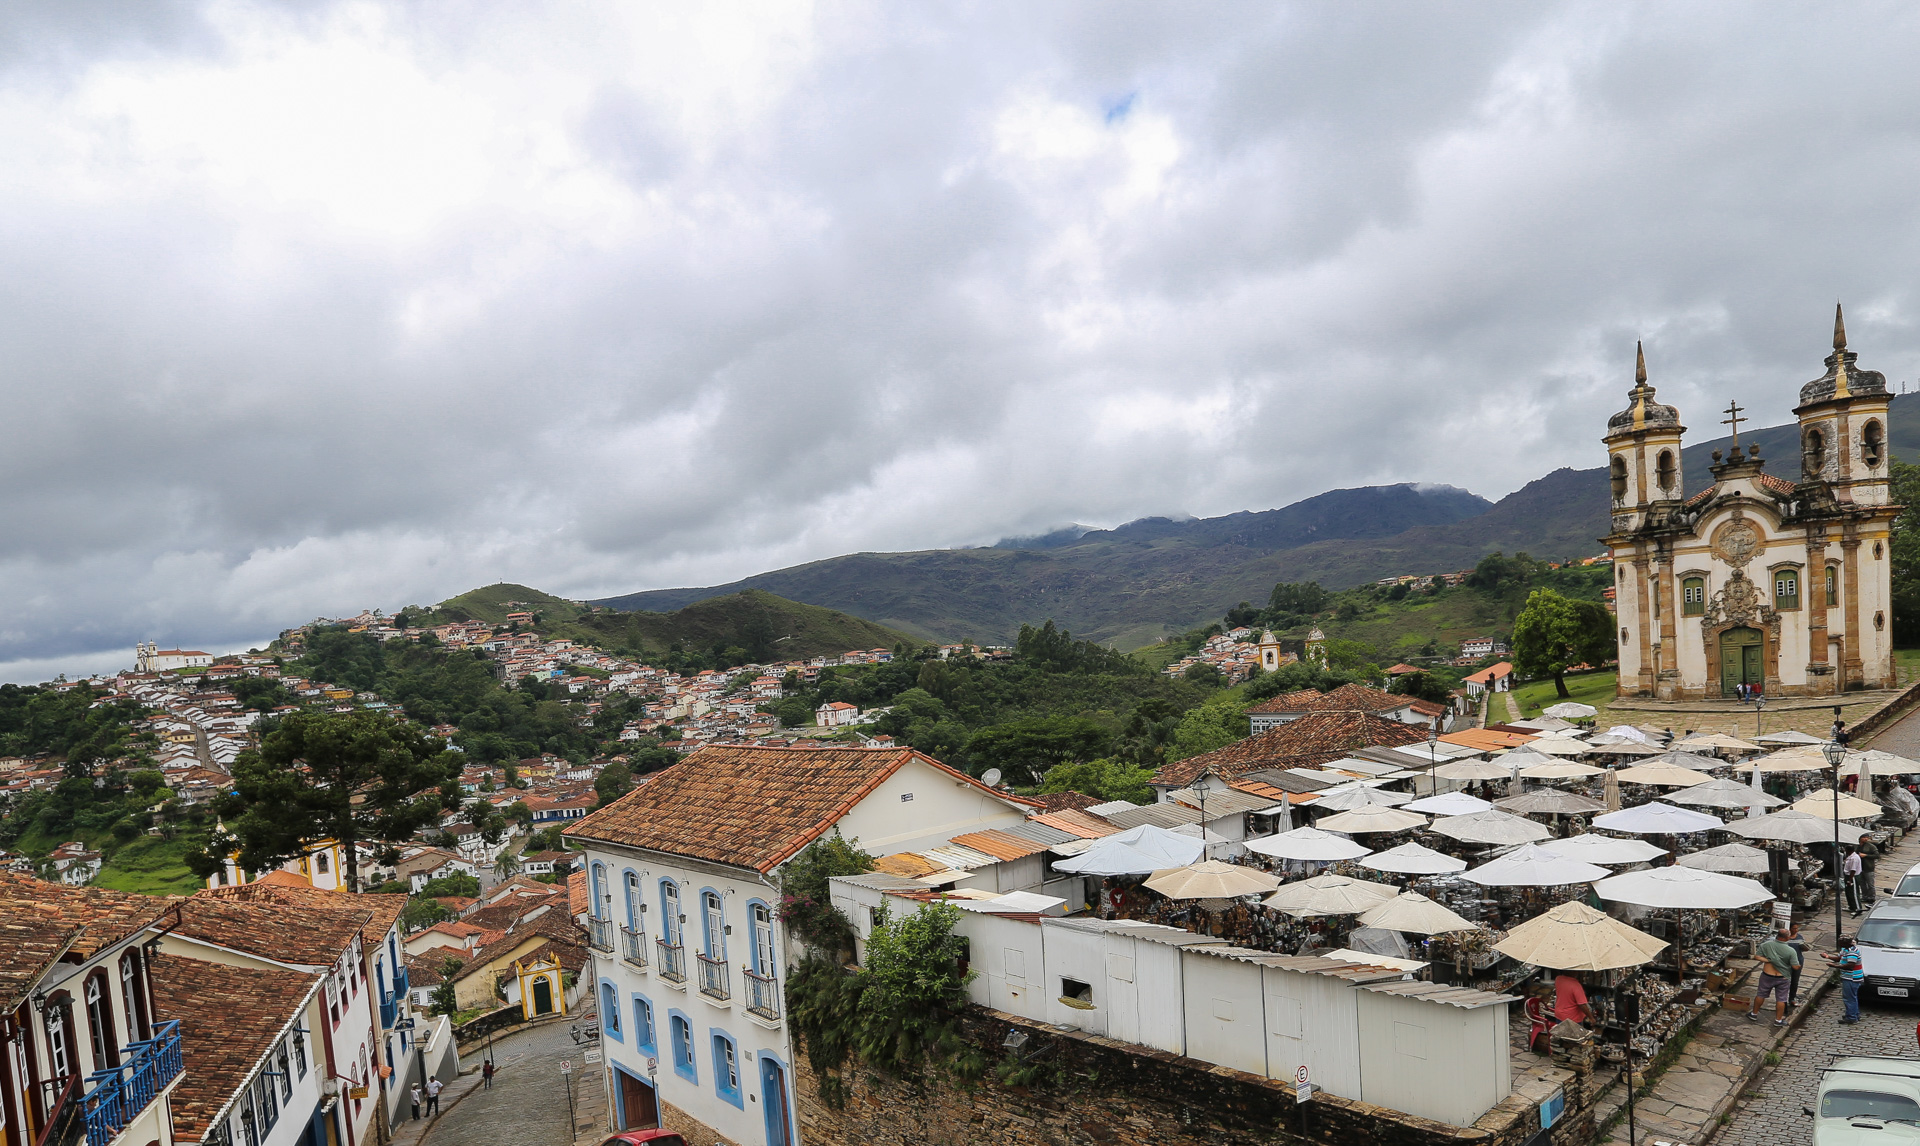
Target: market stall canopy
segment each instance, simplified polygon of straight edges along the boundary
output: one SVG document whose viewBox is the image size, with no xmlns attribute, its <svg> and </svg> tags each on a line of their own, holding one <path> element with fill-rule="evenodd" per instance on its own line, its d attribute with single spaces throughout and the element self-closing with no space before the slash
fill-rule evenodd
<svg viewBox="0 0 1920 1146">
<path fill-rule="evenodd" d="M 1248 895 L 1264 894 L 1279 886 L 1279 879 L 1271 874 L 1247 867 L 1214 860 L 1157 871 L 1145 882 L 1145 886 L 1171 899 L 1181 900 L 1202 899 L 1230 899 Z"/>
<path fill-rule="evenodd" d="M 1313 804 L 1316 809 L 1329 809 L 1335 811 L 1347 811 L 1370 806 L 1391 807 L 1408 803 L 1413 797 L 1408 793 L 1383 790 L 1363 783 L 1323 790 Z"/>
<path fill-rule="evenodd" d="M 1831 768 L 1817 747 L 1796 746 L 1738 763 L 1736 770 L 1742 773 L 1756 771 L 1764 773 L 1810 771 L 1825 771 Z"/>
<path fill-rule="evenodd" d="M 1325 830 L 1349 833 L 1395 832 L 1423 826 L 1427 823 L 1426 817 L 1396 808 L 1380 806 L 1367 806 L 1318 819 L 1315 825 Z"/>
<path fill-rule="evenodd" d="M 1456 761 L 1436 766 L 1432 770 L 1432 775 L 1446 779 L 1464 781 L 1498 780 L 1511 778 L 1512 772 L 1511 767 L 1490 760 L 1474 759 Z"/>
<path fill-rule="evenodd" d="M 1515 814 L 1589 814 L 1604 811 L 1604 805 L 1590 799 L 1556 789 L 1546 788 L 1499 799 L 1493 803 L 1499 809 Z"/>
<path fill-rule="evenodd" d="M 1175 834 L 1170 830 L 1149 824 L 1139 826 L 1097 840 L 1082 855 L 1053 863 L 1055 870 L 1072 873 L 1104 876 L 1145 875 L 1171 867 L 1185 866 L 1201 859 L 1203 851 L 1202 841 Z"/>
<path fill-rule="evenodd" d="M 1716 778 L 1668 795 L 1664 798 L 1672 803 L 1694 806 L 1736 809 L 1755 807 L 1769 808 L 1784 805 L 1786 801 L 1747 784 L 1724 778 Z"/>
<path fill-rule="evenodd" d="M 1222 845 L 1234 842 L 1209 828 L 1203 829 L 1199 823 L 1179 825 L 1168 830 L 1178 835 L 1201 841 L 1207 845 Z"/>
<path fill-rule="evenodd" d="M 1733 821 L 1727 825 L 1729 831 L 1746 838 L 1805 844 L 1831 843 L 1834 838 L 1834 821 L 1790 808 L 1786 808 L 1766 815 Z M 1839 837 L 1844 842 L 1856 842 L 1868 832 L 1859 826 L 1841 823 Z"/>
<path fill-rule="evenodd" d="M 1636 834 L 1674 834 L 1695 832 L 1724 826 L 1723 821 L 1711 815 L 1655 801 L 1594 817 L 1592 824 L 1596 827 Z"/>
<path fill-rule="evenodd" d="M 1549 716 L 1506 722 L 1506 727 L 1544 733 L 1573 730 L 1577 727 L 1565 720 Z"/>
<path fill-rule="evenodd" d="M 1259 854 L 1287 860 L 1329 862 L 1356 858 L 1371 854 L 1369 849 L 1343 836 L 1311 827 L 1302 827 L 1285 832 L 1245 841 L 1246 848 Z"/>
<path fill-rule="evenodd" d="M 1583 834 L 1548 842 L 1544 847 L 1561 856 L 1592 864 L 1622 864 L 1648 861 L 1666 854 L 1666 850 L 1640 839 L 1624 839 L 1596 834 Z"/>
<path fill-rule="evenodd" d="M 1708 733 L 1695 735 L 1674 743 L 1672 747 L 1689 751 L 1720 750 L 1746 752 L 1757 752 L 1762 750 L 1761 746 L 1721 733 Z"/>
<path fill-rule="evenodd" d="M 1545 755 L 1570 757 L 1582 755 L 1591 750 L 1590 746 L 1582 742 L 1560 735 L 1549 735 L 1529 742 L 1526 746 L 1527 750 Z"/>
<path fill-rule="evenodd" d="M 1849 751 L 1841 769 L 1843 775 L 1858 775 L 1861 763 L 1866 763 L 1870 775 L 1878 777 L 1907 775 L 1920 772 L 1920 762 L 1877 749 L 1862 751 Z"/>
<path fill-rule="evenodd" d="M 1746 874 L 1766 874 L 1770 869 L 1769 857 L 1765 850 L 1737 843 L 1732 843 L 1680 856 L 1676 862 L 1682 866 L 1711 871 Z"/>
<path fill-rule="evenodd" d="M 1425 797 L 1405 804 L 1405 810 L 1433 815 L 1459 815 L 1488 810 L 1495 805 L 1463 792 L 1451 792 L 1435 796 Z"/>
<path fill-rule="evenodd" d="M 1511 845 L 1535 842 L 1549 838 L 1552 834 L 1546 827 L 1533 821 L 1494 808 L 1483 812 L 1443 818 L 1435 822 L 1432 828 L 1436 833 L 1467 842 L 1495 845 Z"/>
<path fill-rule="evenodd" d="M 1496 859 L 1466 872 L 1463 878 L 1487 886 L 1559 886 L 1581 883 L 1589 883 L 1609 877 L 1610 873 L 1604 867 L 1564 857 L 1543 847 L 1529 844 L 1519 847 Z"/>
<path fill-rule="evenodd" d="M 1598 971 L 1618 969 L 1646 964 L 1668 944 L 1616 920 L 1580 902 L 1573 900 L 1514 927 L 1493 949 L 1523 963 L 1565 971 Z"/>
<path fill-rule="evenodd" d="M 1523 767 L 1519 773 L 1522 778 L 1546 780 L 1561 779 L 1574 779 L 1598 775 L 1608 770 L 1599 767 L 1571 761 L 1556 762 Z"/>
<path fill-rule="evenodd" d="M 1360 914 L 1396 896 L 1397 888 L 1384 884 L 1331 875 L 1321 875 L 1285 885 L 1263 900 L 1262 904 L 1298 917 L 1325 915 Z"/>
<path fill-rule="evenodd" d="M 1670 749 L 1642 762 L 1644 764 L 1668 764 L 1681 768 L 1704 772 L 1710 772 L 1729 767 L 1729 762 L 1713 756 L 1677 749 Z"/>
<path fill-rule="evenodd" d="M 1657 745 L 1660 739 L 1651 735 L 1646 731 L 1631 725 L 1619 725 L 1607 728 L 1602 735 L 1635 741 L 1650 745 Z"/>
<path fill-rule="evenodd" d="M 1818 738 L 1796 730 L 1786 730 L 1759 735 L 1752 738 L 1754 743 L 1767 746 L 1810 745 L 1817 745 L 1824 742 Z"/>
<path fill-rule="evenodd" d="M 1648 761 L 1632 767 L 1617 770 L 1616 775 L 1620 782 L 1670 787 L 1689 787 L 1709 781 L 1713 778 L 1707 773 L 1656 761 Z"/>
<path fill-rule="evenodd" d="M 1740 908 L 1771 900 L 1773 893 L 1756 881 L 1699 868 L 1674 865 L 1611 876 L 1594 883 L 1595 891 L 1602 899 L 1653 908 L 1703 910 Z"/>
<path fill-rule="evenodd" d="M 1419 893 L 1407 892 L 1385 902 L 1361 915 L 1358 921 L 1363 926 L 1427 935 L 1478 929 L 1477 924 L 1458 915 L 1449 909 Z"/>
<path fill-rule="evenodd" d="M 1791 805 L 1791 809 L 1828 820 L 1836 819 L 1849 820 L 1877 818 L 1886 810 L 1880 805 L 1843 793 L 1838 796 L 1837 809 L 1833 788 L 1823 788 L 1812 791 Z"/>
<path fill-rule="evenodd" d="M 1642 743 L 1607 737 L 1596 737 L 1589 741 L 1591 753 L 1619 757 L 1643 757 L 1660 755 L 1662 750 Z"/>
<path fill-rule="evenodd" d="M 1568 701 L 1558 703 L 1543 710 L 1543 715 L 1565 720 L 1582 719 L 1596 716 L 1599 709 L 1586 704 Z"/>
<path fill-rule="evenodd" d="M 1360 866 L 1376 870 L 1404 874 L 1432 875 L 1456 873 L 1465 870 L 1467 862 L 1413 842 L 1409 842 L 1359 861 Z"/>
</svg>

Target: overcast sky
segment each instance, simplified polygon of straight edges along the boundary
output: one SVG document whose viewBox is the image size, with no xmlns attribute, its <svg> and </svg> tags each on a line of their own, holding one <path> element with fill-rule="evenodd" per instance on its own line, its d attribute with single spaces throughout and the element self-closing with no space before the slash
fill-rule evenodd
<svg viewBox="0 0 1920 1146">
<path fill-rule="evenodd" d="M 713 582 L 843 552 L 971 545 L 1059 524 L 1271 508 L 1329 488 L 1410 480 L 1454 483 L 1494 499 L 1555 467 L 1600 465 L 1603 418 L 1625 404 L 1635 338 L 1646 338 L 1652 380 L 1702 437 L 1734 395 L 1764 424 L 1786 421 L 1799 383 L 1819 375 L 1838 298 L 1863 365 L 1911 382 L 1920 345 L 1911 280 L 1920 260 L 1920 10 L 1909 6 L 1649 4 L 850 4 L 100 3 L 48 0 L 0 7 L 0 474 L 0 680 L 120 666 L 140 638 L 222 651 L 316 616 L 429 602 L 502 578 L 577 597 Z"/>
</svg>

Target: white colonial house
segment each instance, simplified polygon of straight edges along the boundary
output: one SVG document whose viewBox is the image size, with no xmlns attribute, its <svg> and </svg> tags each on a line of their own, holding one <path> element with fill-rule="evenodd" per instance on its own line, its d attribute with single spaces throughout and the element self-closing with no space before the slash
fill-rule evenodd
<svg viewBox="0 0 1920 1146">
<path fill-rule="evenodd" d="M 793 1046 L 784 1018 L 783 982 L 792 952 L 778 917 L 781 867 L 811 843 L 836 831 L 873 855 L 944 845 L 957 834 L 1020 825 L 1033 804 L 992 789 L 912 749 L 791 749 L 713 745 L 654 775 L 645 785 L 566 829 L 583 852 L 591 909 L 588 927 L 614 1125 L 622 1130 L 656 1126 L 664 1103 L 730 1142 L 790 1146 L 802 1141 L 794 1105 Z"/>
</svg>

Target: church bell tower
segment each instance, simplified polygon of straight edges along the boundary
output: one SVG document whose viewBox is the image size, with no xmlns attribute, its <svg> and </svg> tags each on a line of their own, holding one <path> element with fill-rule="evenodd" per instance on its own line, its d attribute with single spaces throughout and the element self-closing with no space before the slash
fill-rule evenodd
<svg viewBox="0 0 1920 1146">
<path fill-rule="evenodd" d="M 1637 345 L 1635 384 L 1629 393 L 1629 407 L 1611 417 L 1604 442 L 1609 452 L 1609 472 L 1613 533 L 1629 533 L 1647 526 L 1663 511 L 1674 509 L 1684 500 L 1681 466 L 1681 441 L 1684 430 L 1676 408 L 1656 402 L 1655 389 L 1648 384 L 1644 350 Z"/>
</svg>

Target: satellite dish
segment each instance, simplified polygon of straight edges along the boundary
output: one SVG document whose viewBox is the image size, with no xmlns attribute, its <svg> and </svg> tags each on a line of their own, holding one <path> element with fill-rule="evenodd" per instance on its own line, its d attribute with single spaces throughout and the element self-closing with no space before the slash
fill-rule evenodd
<svg viewBox="0 0 1920 1146">
<path fill-rule="evenodd" d="M 991 768 L 981 778 L 981 782 L 988 787 L 997 787 L 1002 779 L 1002 771 L 996 768 Z"/>
</svg>

